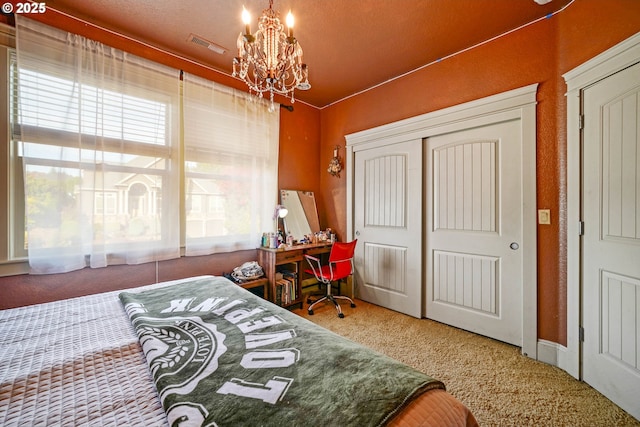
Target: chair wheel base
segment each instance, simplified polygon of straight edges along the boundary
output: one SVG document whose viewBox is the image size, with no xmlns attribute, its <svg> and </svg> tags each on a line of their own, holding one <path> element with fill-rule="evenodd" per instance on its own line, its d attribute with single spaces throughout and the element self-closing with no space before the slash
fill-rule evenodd
<svg viewBox="0 0 640 427">
<path fill-rule="evenodd" d="M 351 308 L 355 308 L 356 307 L 355 303 L 352 303 L 350 304 Z"/>
<path fill-rule="evenodd" d="M 344 314 L 343 313 L 339 313 L 338 316 L 340 318 L 344 318 Z"/>
<path fill-rule="evenodd" d="M 309 309 L 308 312 L 309 315 L 313 315 L 314 314 L 313 310 Z"/>
</svg>

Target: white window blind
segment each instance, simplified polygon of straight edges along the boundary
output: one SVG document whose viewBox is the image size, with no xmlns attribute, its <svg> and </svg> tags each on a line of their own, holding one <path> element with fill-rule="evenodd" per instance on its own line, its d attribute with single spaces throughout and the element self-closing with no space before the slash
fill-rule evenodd
<svg viewBox="0 0 640 427">
<path fill-rule="evenodd" d="M 272 214 L 277 198 L 277 178 L 279 134 L 279 108 L 274 112 L 268 112 L 268 102 L 251 98 L 248 94 L 184 73 L 184 126 L 186 201 L 186 255 L 198 255 L 244 249 L 253 249 L 259 246 L 261 233 L 272 228 Z"/>
</svg>

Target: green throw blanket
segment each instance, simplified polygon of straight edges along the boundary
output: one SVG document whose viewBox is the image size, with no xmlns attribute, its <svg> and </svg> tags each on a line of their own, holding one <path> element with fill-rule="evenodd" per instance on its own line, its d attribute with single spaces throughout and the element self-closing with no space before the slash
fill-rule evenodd
<svg viewBox="0 0 640 427">
<path fill-rule="evenodd" d="M 372 426 L 383 425 L 413 398 L 429 389 L 444 388 L 443 384 L 403 364 L 339 336 L 256 296 L 222 277 L 199 277 L 185 283 L 155 288 L 137 293 L 123 292 L 119 296 L 140 340 L 161 401 L 171 426 Z"/>
</svg>

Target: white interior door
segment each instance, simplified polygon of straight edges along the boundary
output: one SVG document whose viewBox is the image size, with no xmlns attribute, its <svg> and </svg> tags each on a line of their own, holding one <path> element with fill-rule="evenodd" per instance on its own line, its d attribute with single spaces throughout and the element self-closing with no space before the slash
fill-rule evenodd
<svg viewBox="0 0 640 427">
<path fill-rule="evenodd" d="M 425 255 L 426 275 L 426 317 L 454 326 L 522 347 L 522 321 L 523 269 L 522 250 L 523 240 L 522 155 L 521 120 L 511 120 L 427 138 L 426 148 L 426 222 L 425 231 L 426 251 Z"/>
<path fill-rule="evenodd" d="M 354 203 L 353 208 L 354 234 L 358 241 L 355 258 L 356 276 L 356 295 L 360 299 L 419 318 L 422 312 L 421 239 L 422 218 L 421 214 L 422 200 L 422 140 L 415 140 L 362 150 L 354 152 Z"/>
<path fill-rule="evenodd" d="M 583 147 L 583 215 L 584 223 L 582 275 L 584 344 L 583 349 L 583 379 L 636 418 L 640 420 L 640 65 L 636 64 L 585 89 L 583 93 L 584 120 Z"/>
</svg>

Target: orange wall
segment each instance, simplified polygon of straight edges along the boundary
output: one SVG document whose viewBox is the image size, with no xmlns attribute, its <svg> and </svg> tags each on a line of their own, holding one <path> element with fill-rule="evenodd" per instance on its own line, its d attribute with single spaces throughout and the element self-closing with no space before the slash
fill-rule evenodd
<svg viewBox="0 0 640 427">
<path fill-rule="evenodd" d="M 284 189 L 315 191 L 319 214 L 324 210 L 324 204 L 320 194 L 320 180 L 317 172 L 320 167 L 319 159 L 320 145 L 320 112 L 317 108 L 309 106 L 300 102 L 295 102 L 293 113 L 281 108 L 278 187 Z"/>
<path fill-rule="evenodd" d="M 537 98 L 537 159 L 530 159 L 537 162 L 537 207 L 551 210 L 552 225 L 538 225 L 538 338 L 566 345 L 566 178 L 566 115 L 565 86 L 562 74 L 608 48 L 640 31 L 640 0 L 577 0 L 561 13 L 491 42 L 423 69 L 373 90 L 345 100 L 322 110 L 322 137 L 321 160 L 329 162 L 334 145 L 345 145 L 345 135 L 534 83 L 540 83 Z M 321 185 L 323 198 L 327 201 L 326 222 L 336 229 L 340 238 L 346 234 L 346 179 L 330 177 L 321 166 Z"/>
</svg>

